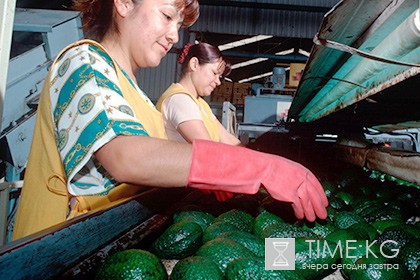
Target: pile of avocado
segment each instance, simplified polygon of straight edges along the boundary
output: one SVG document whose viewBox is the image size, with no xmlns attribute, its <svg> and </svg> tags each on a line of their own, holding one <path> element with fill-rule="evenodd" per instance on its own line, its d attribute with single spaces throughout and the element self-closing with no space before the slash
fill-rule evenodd
<svg viewBox="0 0 420 280">
<path fill-rule="evenodd" d="M 325 191 L 329 199 L 328 216 L 326 220 L 317 220 L 312 223 L 294 219 L 293 212 L 284 204 L 270 198 L 263 190 L 255 196 L 238 195 L 229 202 L 209 204 L 205 207 L 181 210 L 173 215 L 173 223 L 145 250 L 136 250 L 156 257 L 147 257 L 150 263 L 141 268 L 126 264 L 120 266 L 129 268 L 131 273 L 114 274 L 117 260 L 105 262 L 98 271 L 98 279 L 169 279 L 173 280 L 226 279 L 230 280 L 267 279 L 322 279 L 337 271 L 346 279 L 420 279 L 420 209 L 420 190 L 397 185 L 392 182 L 382 182 L 372 179 L 363 171 L 357 173 L 351 171 L 340 174 L 335 178 L 322 180 Z M 295 238 L 295 270 L 265 270 L 265 238 Z M 178 260 L 169 276 L 162 268 L 161 263 L 155 261 L 166 259 Z M 132 277 L 137 268 L 140 277 Z M 150 278 L 144 277 L 146 269 Z M 135 257 L 131 262 L 139 262 Z"/>
</svg>

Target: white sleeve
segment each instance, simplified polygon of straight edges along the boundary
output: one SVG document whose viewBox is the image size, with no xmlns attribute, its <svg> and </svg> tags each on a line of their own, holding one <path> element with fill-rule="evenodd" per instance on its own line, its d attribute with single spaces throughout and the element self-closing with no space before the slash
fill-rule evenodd
<svg viewBox="0 0 420 280">
<path fill-rule="evenodd" d="M 202 120 L 201 114 L 198 106 L 190 96 L 186 94 L 174 94 L 166 99 L 162 107 L 163 109 L 162 111 L 165 119 L 170 122 L 173 127 L 177 128 L 180 123 L 191 120 Z"/>
</svg>

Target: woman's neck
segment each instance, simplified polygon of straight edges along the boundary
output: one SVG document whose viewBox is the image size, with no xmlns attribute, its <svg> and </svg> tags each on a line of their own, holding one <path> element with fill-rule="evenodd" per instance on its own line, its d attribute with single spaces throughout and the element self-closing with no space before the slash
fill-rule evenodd
<svg viewBox="0 0 420 280">
<path fill-rule="evenodd" d="M 191 79 L 183 78 L 182 77 L 178 83 L 182 86 L 191 94 L 195 97 L 197 98 L 199 97 L 194 85 Z"/>
<path fill-rule="evenodd" d="M 126 51 L 125 52 L 120 44 L 118 44 L 118 40 L 115 40 L 109 39 L 105 37 L 100 43 L 107 51 L 117 63 L 120 68 L 124 70 L 131 79 L 135 82 L 137 82 L 137 80 L 135 74 L 136 71 L 133 68 L 130 62 L 130 59 Z"/>
</svg>

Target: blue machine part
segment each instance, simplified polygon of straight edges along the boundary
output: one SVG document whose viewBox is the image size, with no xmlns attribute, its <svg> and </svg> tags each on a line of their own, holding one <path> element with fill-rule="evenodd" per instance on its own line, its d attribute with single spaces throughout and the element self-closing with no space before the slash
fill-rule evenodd
<svg viewBox="0 0 420 280">
<path fill-rule="evenodd" d="M 268 124 L 274 124 L 285 120 L 292 101 L 292 95 L 266 94 L 263 95 L 253 96 L 246 96 L 244 104 L 244 123 L 252 123 L 257 124 L 261 123 Z"/>
<path fill-rule="evenodd" d="M 286 83 L 286 72 L 284 68 L 282 67 L 274 67 L 273 70 L 272 81 L 274 90 L 275 89 L 282 89 L 285 87 Z"/>
</svg>

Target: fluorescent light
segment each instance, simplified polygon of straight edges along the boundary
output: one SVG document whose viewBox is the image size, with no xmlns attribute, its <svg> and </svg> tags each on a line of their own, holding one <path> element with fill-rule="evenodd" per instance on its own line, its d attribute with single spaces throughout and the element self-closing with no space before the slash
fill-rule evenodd
<svg viewBox="0 0 420 280">
<path fill-rule="evenodd" d="M 221 45 L 218 46 L 219 50 L 222 51 L 233 48 L 241 46 L 248 44 L 253 43 L 273 37 L 272 35 L 256 35 L 258 36 L 251 37 L 249 38 L 236 41 Z"/>
<path fill-rule="evenodd" d="M 286 55 L 290 54 L 294 52 L 294 48 L 293 48 L 279 52 L 276 53 L 276 55 Z"/>
<path fill-rule="evenodd" d="M 240 83 L 246 82 L 257 79 L 264 77 L 269 76 L 273 74 L 273 72 L 269 72 L 262 74 L 251 77 L 237 81 Z"/>
<path fill-rule="evenodd" d="M 310 53 L 304 50 L 301 49 L 300 48 L 298 52 L 303 55 L 309 57 Z"/>
<path fill-rule="evenodd" d="M 235 64 L 234 63 L 231 67 L 231 69 L 235 69 L 247 66 L 249 65 L 258 63 L 264 61 L 268 60 L 268 58 L 258 58 L 254 59 L 239 63 Z"/>
</svg>

